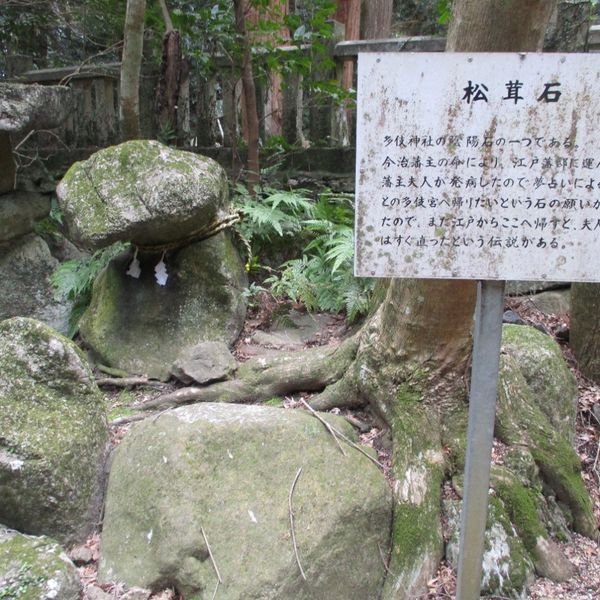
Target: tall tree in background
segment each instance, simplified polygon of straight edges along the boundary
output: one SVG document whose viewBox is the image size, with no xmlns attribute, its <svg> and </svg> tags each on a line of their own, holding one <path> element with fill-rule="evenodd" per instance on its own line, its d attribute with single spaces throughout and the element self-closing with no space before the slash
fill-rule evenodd
<svg viewBox="0 0 600 600">
<path fill-rule="evenodd" d="M 120 114 L 121 136 L 123 141 L 140 138 L 139 100 L 140 75 L 142 58 L 144 26 L 144 16 L 146 4 L 146 0 L 127 0 L 127 4 L 124 33 L 124 45 L 122 59 L 120 81 Z"/>
<path fill-rule="evenodd" d="M 393 0 L 370 0 L 362 3 L 361 20 L 360 26 L 361 34 L 361 39 L 368 39 L 385 38 L 390 37 L 393 11 Z"/>
<path fill-rule="evenodd" d="M 180 82 L 182 67 L 181 41 L 179 32 L 174 29 L 166 0 L 159 0 L 161 11 L 165 24 L 165 33 L 163 37 L 163 47 L 159 81 L 156 100 L 156 112 L 160 131 L 164 132 L 169 131 L 176 132 L 178 122 L 178 106 Z"/>
<path fill-rule="evenodd" d="M 251 193 L 260 180 L 259 147 L 259 127 L 255 85 L 252 70 L 251 43 L 246 26 L 246 17 L 249 6 L 247 0 L 234 0 L 235 18 L 236 29 L 242 45 L 242 54 L 241 74 L 246 120 L 246 133 L 248 148 L 247 181 Z"/>
</svg>

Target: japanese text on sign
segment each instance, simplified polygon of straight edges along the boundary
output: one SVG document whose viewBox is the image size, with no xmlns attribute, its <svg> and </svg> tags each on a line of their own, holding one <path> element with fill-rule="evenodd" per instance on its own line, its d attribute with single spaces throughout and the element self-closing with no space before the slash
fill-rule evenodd
<svg viewBox="0 0 600 600">
<path fill-rule="evenodd" d="M 359 59 L 359 89 L 357 143 L 356 271 L 357 276 L 600 281 L 600 135 L 595 131 L 600 105 L 600 55 L 514 54 L 360 54 Z"/>
</svg>

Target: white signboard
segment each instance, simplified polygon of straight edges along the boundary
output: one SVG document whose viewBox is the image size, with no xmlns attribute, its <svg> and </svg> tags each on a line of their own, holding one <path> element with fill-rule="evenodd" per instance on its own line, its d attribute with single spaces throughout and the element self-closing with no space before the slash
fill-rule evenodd
<svg viewBox="0 0 600 600">
<path fill-rule="evenodd" d="M 355 271 L 357 276 L 529 280 L 600 281 L 600 55 L 548 54 L 409 54 L 359 54 L 358 79 L 356 246 Z"/>
</svg>

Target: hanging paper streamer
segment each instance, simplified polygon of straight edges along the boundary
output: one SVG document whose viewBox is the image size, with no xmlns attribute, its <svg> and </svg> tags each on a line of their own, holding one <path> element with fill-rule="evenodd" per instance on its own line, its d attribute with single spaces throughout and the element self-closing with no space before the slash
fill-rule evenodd
<svg viewBox="0 0 600 600">
<path fill-rule="evenodd" d="M 158 284 L 162 286 L 166 285 L 168 278 L 168 271 L 167 273 L 166 265 L 164 261 L 165 253 L 163 252 L 161 259 L 157 265 L 156 265 L 154 270 L 155 274 L 155 278 Z"/>
<path fill-rule="evenodd" d="M 139 279 L 141 272 L 140 262 L 137 257 L 138 253 L 138 249 L 136 247 L 134 254 L 134 256 L 131 262 L 127 271 L 126 270 L 126 274 L 133 278 Z"/>
</svg>

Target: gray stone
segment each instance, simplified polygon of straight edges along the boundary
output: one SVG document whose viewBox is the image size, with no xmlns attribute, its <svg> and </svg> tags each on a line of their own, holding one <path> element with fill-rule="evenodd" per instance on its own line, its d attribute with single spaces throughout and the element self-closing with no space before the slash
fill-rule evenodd
<svg viewBox="0 0 600 600">
<path fill-rule="evenodd" d="M 505 356 L 514 358 L 529 387 L 538 401 L 539 407 L 555 428 L 567 439 L 572 441 L 574 437 L 577 406 L 577 384 L 562 355 L 560 347 L 551 337 L 540 332 L 533 327 L 510 325 L 504 325 L 503 330 L 502 346 Z"/>
<path fill-rule="evenodd" d="M 71 549 L 69 553 L 70 558 L 75 564 L 79 565 L 84 564 L 88 564 L 94 560 L 94 553 L 92 549 L 86 546 L 82 545 L 78 545 Z"/>
<path fill-rule="evenodd" d="M 47 324 L 62 333 L 67 333 L 71 303 L 65 300 L 58 300 L 49 277 L 56 269 L 59 263 L 51 254 L 47 244 L 41 237 L 31 234 L 0 247 L 0 320 L 16 316 L 23 316 L 35 318 Z"/>
<path fill-rule="evenodd" d="M 153 245 L 174 242 L 195 236 L 199 231 L 227 215 L 229 211 L 227 179 L 224 170 L 212 159 L 163 145 L 156 141 L 136 140 L 98 151 L 85 161 L 74 163 L 57 187 L 57 193 L 72 240 L 90 248 L 99 248 L 117 241 L 130 241 L 138 245 Z"/>
<path fill-rule="evenodd" d="M 66 86 L 45 86 L 32 84 L 0 83 L 0 131 L 24 133 L 36 129 L 51 129 L 58 126 L 71 113 L 73 106 L 73 100 L 72 91 Z"/>
<path fill-rule="evenodd" d="M 81 584 L 76 568 L 60 546 L 53 540 L 47 537 L 26 536 L 0 526 L 0 596 L 5 600 L 79 600 Z"/>
<path fill-rule="evenodd" d="M 528 295 L 564 286 L 564 283 L 559 282 L 543 281 L 508 281 L 506 284 L 506 294 L 510 296 L 517 296 Z"/>
<path fill-rule="evenodd" d="M 247 281 L 243 264 L 229 236 L 225 232 L 211 238 L 186 247 L 165 258 L 168 280 L 163 287 L 156 282 L 154 269 L 161 255 L 138 255 L 141 271 L 139 279 L 125 274 L 133 256 L 124 256 L 113 261 L 95 283 L 91 303 L 80 323 L 80 333 L 101 363 L 127 371 L 165 380 L 169 378 L 172 366 L 181 353 L 203 341 L 220 341 L 231 345 L 241 330 L 245 316 L 245 305 L 242 293 Z"/>
<path fill-rule="evenodd" d="M 151 594 L 151 591 L 143 588 L 134 587 L 130 589 L 121 596 L 120 600 L 147 600 Z"/>
<path fill-rule="evenodd" d="M 566 289 L 564 290 L 548 291 L 533 295 L 528 300 L 532 306 L 546 315 L 565 314 L 570 312 L 570 289 Z"/>
<path fill-rule="evenodd" d="M 532 582 L 534 568 L 531 560 L 522 542 L 513 528 L 501 502 L 491 497 L 485 535 L 485 542 L 482 569 L 482 595 L 496 595 L 509 598 L 521 598 L 527 586 Z M 449 537 L 446 547 L 446 559 L 456 569 L 458 564 L 459 545 L 460 501 L 450 500 L 444 500 L 443 509 L 446 519 Z"/>
<path fill-rule="evenodd" d="M 186 597 L 211 597 L 216 584 L 215 568 L 209 554 L 209 546 L 223 581 L 216 596 L 224 600 L 279 599 L 374 600 L 379 597 L 385 573 L 382 557 L 388 554 L 392 511 L 392 494 L 382 473 L 365 456 L 348 446 L 344 456 L 324 426 L 307 412 L 264 407 L 209 403 L 182 407 L 136 425 L 115 451 L 108 487 L 99 568 L 99 581 L 118 581 L 155 590 L 173 586 Z M 322 416 L 347 435 L 356 438 L 351 427 L 341 418 L 326 414 Z M 294 552 L 289 510 L 291 496 L 298 559 L 307 576 L 303 580 Z"/>
<path fill-rule="evenodd" d="M 114 600 L 113 595 L 106 592 L 101 588 L 94 585 L 92 585 L 87 587 L 85 591 L 87 600 Z"/>
<path fill-rule="evenodd" d="M 176 361 L 171 371 L 174 377 L 187 384 L 194 382 L 201 384 L 226 379 L 237 369 L 237 363 L 226 344 L 222 342 L 204 342 L 184 351 Z"/>
<path fill-rule="evenodd" d="M 51 205 L 49 197 L 36 193 L 16 192 L 0 196 L 0 243 L 8 241 L 22 236 L 33 231 L 35 222 L 46 217 L 49 214 Z"/>
<path fill-rule="evenodd" d="M 94 382 L 93 376 L 80 350 L 70 341 L 39 321 L 23 318 L 15 318 L 0 322 L 0 472 L 0 521 L 25 533 L 50 535 L 62 543 L 81 542 L 97 521 L 101 488 L 99 476 L 108 438 L 108 431 L 103 397 Z"/>
<path fill-rule="evenodd" d="M 575 568 L 568 560 L 555 542 L 550 539 L 539 537 L 536 541 L 536 546 L 534 551 L 535 561 L 535 567 L 539 576 L 544 577 L 556 582 L 562 582 L 571 578 L 575 573 Z"/>
</svg>

